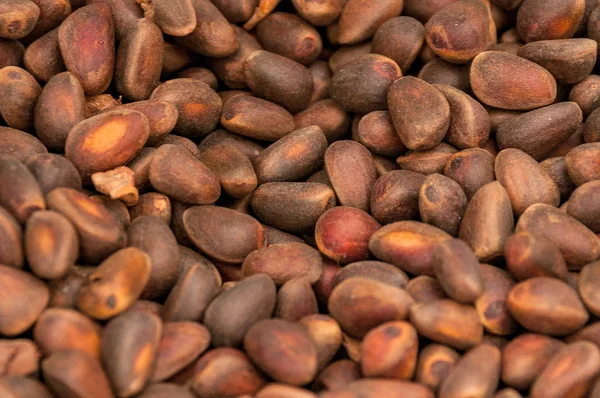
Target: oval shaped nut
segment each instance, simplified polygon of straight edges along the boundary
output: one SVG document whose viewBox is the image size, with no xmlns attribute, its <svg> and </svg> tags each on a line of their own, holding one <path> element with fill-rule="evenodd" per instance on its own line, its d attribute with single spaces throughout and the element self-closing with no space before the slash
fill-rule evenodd
<svg viewBox="0 0 600 398">
<path fill-rule="evenodd" d="M 199 397 L 233 397 L 240 396 L 244 394 L 254 394 L 267 382 L 261 373 L 250 361 L 243 351 L 232 348 L 216 348 L 207 352 L 198 360 L 193 369 L 193 375 L 190 383 L 192 391 Z"/>
<path fill-rule="evenodd" d="M 68 219 L 60 213 L 53 211 L 37 211 L 28 219 L 25 230 L 24 241 L 26 257 L 30 268 L 38 277 L 46 279 L 55 279 L 63 277 L 75 263 L 79 254 L 79 241 L 76 230 Z"/>
<path fill-rule="evenodd" d="M 299 113 L 294 116 L 295 124 L 298 129 L 313 126 L 318 126 L 323 132 L 330 143 L 342 138 L 346 133 L 350 125 L 350 118 L 348 113 L 338 104 L 329 98 L 311 104 L 307 109 Z"/>
<path fill-rule="evenodd" d="M 600 164 L 600 143 L 591 143 L 581 145 L 571 150 L 566 156 L 566 161 L 569 175 L 572 181 L 578 186 L 579 186 L 587 182 L 600 179 L 600 173 L 598 167 Z"/>
<path fill-rule="evenodd" d="M 569 336 L 564 340 L 568 343 L 572 343 L 572 342 L 585 340 L 590 341 L 598 345 L 599 340 L 597 339 L 600 335 L 600 322 L 590 322 L 589 324 L 581 329 L 577 332 Z"/>
<path fill-rule="evenodd" d="M 399 288 L 374 280 L 361 277 L 352 277 L 335 286 L 328 300 L 328 308 L 332 317 L 337 320 L 344 331 L 354 337 L 361 338 L 372 329 L 386 322 L 403 320 L 407 317 L 410 307 L 414 301 L 407 292 Z"/>
<path fill-rule="evenodd" d="M 276 244 L 289 243 L 304 243 L 303 239 L 297 236 L 280 230 L 263 224 L 267 238 L 268 245 Z"/>
<path fill-rule="evenodd" d="M 150 187 L 149 175 L 149 171 L 152 158 L 157 149 L 149 147 L 144 147 L 127 165 L 134 173 L 134 177 L 135 187 L 139 190 L 146 189 Z"/>
<path fill-rule="evenodd" d="M 80 288 L 84 283 L 89 275 L 96 269 L 92 266 L 74 266 L 66 276 L 59 280 L 51 281 L 48 285 L 50 292 L 50 299 L 49 306 L 51 307 L 68 308 L 75 308 L 77 295 Z"/>
<path fill-rule="evenodd" d="M 576 0 L 543 2 L 538 0 L 524 0 L 519 9 L 517 15 L 516 27 L 521 38 L 526 43 L 543 40 L 567 39 L 573 36 L 583 16 L 586 4 L 584 0 Z"/>
<path fill-rule="evenodd" d="M 349 359 L 342 359 L 330 363 L 327 367 L 320 372 L 315 381 L 315 385 L 314 389 L 317 391 L 327 390 L 332 391 L 343 390 L 349 383 L 357 380 L 361 377 L 359 365 L 355 362 Z"/>
<path fill-rule="evenodd" d="M 433 277 L 425 275 L 421 275 L 412 279 L 407 283 L 406 290 L 416 302 L 423 303 L 429 303 L 440 299 L 449 298 L 437 279 Z"/>
<path fill-rule="evenodd" d="M 401 156 L 396 159 L 396 163 L 400 166 L 401 169 L 415 172 L 426 175 L 437 173 L 441 173 L 448 161 L 454 154 L 458 152 L 457 149 L 445 143 L 441 143 L 430 149 L 424 150 L 412 150 Z"/>
<path fill-rule="evenodd" d="M 30 157 L 42 153 L 48 153 L 48 150 L 41 141 L 36 138 L 32 135 L 20 130 L 15 129 L 8 127 L 0 126 L 0 141 L 2 141 L 2 146 L 0 146 L 0 155 L 8 155 L 13 156 L 22 162 L 24 162 Z"/>
<path fill-rule="evenodd" d="M 269 146 L 257 156 L 253 163 L 255 168 L 259 183 L 282 181 L 301 181 L 322 168 L 324 155 L 327 148 L 327 140 L 320 127 L 314 126 L 300 128 L 285 136 Z"/>
<path fill-rule="evenodd" d="M 38 21 L 40 16 L 40 8 L 33 1 L 25 0 L 2 0 L 0 3 L 0 37 L 7 39 L 21 39 L 31 33 Z"/>
<path fill-rule="evenodd" d="M 317 58 L 322 49 L 322 40 L 317 30 L 298 15 L 282 12 L 274 12 L 263 19 L 257 26 L 256 34 L 258 39 L 263 46 L 265 50 L 278 54 L 304 65 L 308 65 L 314 62 Z"/>
<path fill-rule="evenodd" d="M 399 169 L 399 165 L 391 159 L 380 155 L 374 155 L 373 157 L 378 176 L 380 177 L 384 174 L 390 171 L 397 170 Z"/>
<path fill-rule="evenodd" d="M 249 20 L 253 15 L 258 4 L 258 0 L 245 0 L 239 1 L 232 3 L 228 0 L 215 0 L 214 3 L 217 8 L 221 11 L 227 20 L 233 23 L 245 22 Z"/>
<path fill-rule="evenodd" d="M 596 261 L 584 266 L 581 271 L 578 283 L 578 292 L 584 304 L 591 313 L 595 315 L 600 313 L 600 306 L 598 305 L 597 288 L 599 282 L 600 284 L 600 262 Z"/>
<path fill-rule="evenodd" d="M 471 396 L 485 397 L 490 396 L 495 392 L 498 386 L 501 366 L 501 353 L 499 349 L 489 344 L 482 344 L 470 350 L 458 361 L 440 386 L 439 393 L 440 398 Z"/>
<path fill-rule="evenodd" d="M 490 18 L 487 7 L 480 2 L 467 2 L 463 1 L 450 4 L 434 14 L 425 25 L 427 42 L 430 48 L 441 58 L 452 63 L 467 63 L 486 48 L 490 40 Z"/>
<path fill-rule="evenodd" d="M 75 75 L 69 72 L 63 72 L 52 77 L 44 87 L 38 99 L 35 110 L 34 125 L 38 136 L 43 143 L 50 148 L 60 150 L 64 148 L 66 140 L 70 130 L 77 124 L 85 119 L 85 98 L 83 87 Z"/>
<path fill-rule="evenodd" d="M 315 377 L 317 369 L 317 349 L 306 329 L 299 324 L 277 319 L 259 321 L 249 329 L 244 338 L 244 348 L 251 360 L 262 370 L 276 381 L 298 386 L 307 384 Z M 291 350 L 292 345 L 295 349 Z"/>
<path fill-rule="evenodd" d="M 153 91 L 159 84 L 163 61 L 163 38 L 162 33 L 155 23 L 147 19 L 143 18 L 138 20 L 137 25 L 130 30 L 121 38 L 116 56 L 115 77 L 115 89 L 127 99 L 135 101 L 145 100 L 149 98 Z M 170 6 L 175 7 L 176 3 Z M 155 8 L 156 4 L 152 3 Z"/>
<path fill-rule="evenodd" d="M 329 69 L 334 73 L 335 73 L 341 70 L 349 63 L 361 57 L 370 53 L 371 49 L 371 42 L 365 42 L 365 43 L 347 46 L 344 46 L 333 53 L 328 61 Z M 333 27 L 338 26 L 336 25 L 332 25 Z"/>
<path fill-rule="evenodd" d="M 23 69 L 15 66 L 8 66 L 0 70 L 0 114 L 7 124 L 12 128 L 24 130 L 31 130 L 33 126 L 35 105 L 41 92 L 41 87 L 29 73 Z"/>
<path fill-rule="evenodd" d="M 0 342 L 0 362 L 3 366 L 2 375 L 3 380 L 17 379 L 20 376 L 35 375 L 38 373 L 40 356 L 39 349 L 33 341 L 26 339 L 2 339 Z M 0 392 L 6 394 L 4 387 L 0 385 Z M 21 398 L 17 394 L 16 398 Z M 9 395 L 10 398 L 14 395 Z"/>
<path fill-rule="evenodd" d="M 596 109 L 588 116 L 584 124 L 583 129 L 583 135 L 586 143 L 600 142 L 600 112 Z"/>
<path fill-rule="evenodd" d="M 423 222 L 439 228 L 452 236 L 457 236 L 462 219 L 468 203 L 467 197 L 459 184 L 453 180 L 440 174 L 435 173 L 428 175 L 420 187 L 418 201 L 419 214 Z"/>
<path fill-rule="evenodd" d="M 417 361 L 418 345 L 418 337 L 415 328 L 407 322 L 400 321 L 385 323 L 373 329 L 366 334 L 361 344 L 362 357 L 360 362 L 362 374 L 366 377 L 375 377 L 390 378 L 404 380 L 411 380 L 415 371 Z"/>
<path fill-rule="evenodd" d="M 342 331 L 338 323 L 331 317 L 327 315 L 317 314 L 310 314 L 297 321 L 306 328 L 317 349 L 317 357 L 318 369 L 324 368 L 335 356 L 342 345 L 343 336 Z"/>
<path fill-rule="evenodd" d="M 482 294 L 475 303 L 475 306 L 485 330 L 498 336 L 504 336 L 513 334 L 516 328 L 516 324 L 510 313 L 507 303 L 508 296 L 515 283 L 511 276 L 503 269 L 485 264 L 481 264 L 480 267 L 484 289 Z"/>
<path fill-rule="evenodd" d="M 224 145 L 213 145 L 200 152 L 199 160 L 203 162 L 217 177 L 225 193 L 234 198 L 240 198 L 252 193 L 256 189 L 258 182 L 252 163 L 246 155 L 232 146 Z"/>
<path fill-rule="evenodd" d="M 451 155 L 446 164 L 443 171 L 444 175 L 450 178 L 458 183 L 464 191 L 469 201 L 481 187 L 495 180 L 494 165 L 494 158 L 487 150 L 479 148 L 473 148 L 461 151 Z"/>
<path fill-rule="evenodd" d="M 484 282 L 482 276 L 478 259 L 470 248 L 465 242 L 458 239 L 453 239 L 440 242 L 434 250 L 434 259 L 433 266 L 434 272 L 438 280 L 448 295 L 459 302 L 466 303 L 473 303 L 484 293 Z"/>
<path fill-rule="evenodd" d="M 245 334 L 252 325 L 261 320 L 270 318 L 275 307 L 276 297 L 276 287 L 271 278 L 266 275 L 252 275 L 240 281 L 230 288 L 219 294 L 209 305 L 203 317 L 203 322 L 211 332 L 213 345 L 217 347 L 226 346 L 237 346 L 242 342 Z"/>
<path fill-rule="evenodd" d="M 290 280 L 284 283 L 279 290 L 277 296 L 277 301 L 274 313 L 274 317 L 289 321 L 296 322 L 305 316 L 313 314 L 318 314 L 318 303 L 314 291 L 305 277 L 298 277 Z"/>
<path fill-rule="evenodd" d="M 506 267 L 513 277 L 520 281 L 538 276 L 548 276 L 567 281 L 567 277 L 568 271 L 566 262 L 557 246 L 552 242 L 542 236 L 537 235 L 527 232 L 517 232 L 508 239 L 506 243 L 504 255 L 506 263 Z"/>
<path fill-rule="evenodd" d="M 370 207 L 371 213 L 375 219 L 383 224 L 387 224 L 399 221 L 408 220 L 414 220 L 418 219 L 419 211 L 419 192 L 426 178 L 424 175 L 412 171 L 404 170 L 393 170 L 382 175 L 373 186 L 370 198 Z"/>
<path fill-rule="evenodd" d="M 113 109 L 120 106 L 120 102 L 116 99 L 110 94 L 102 94 L 86 97 L 86 117 L 91 117 L 99 114 Z"/>
<path fill-rule="evenodd" d="M 316 2 L 312 0 L 292 0 L 295 10 L 307 21 L 316 26 L 325 26 L 329 25 L 335 21 L 341 13 L 344 5 L 343 0 L 334 0 L 318 1 Z"/>
<path fill-rule="evenodd" d="M 33 1 L 40 9 L 40 13 L 39 18 L 34 28 L 26 38 L 26 42 L 32 42 L 53 29 L 57 28 L 60 24 L 72 11 L 72 6 L 69 0 L 48 0 L 44 1 Z"/>
<path fill-rule="evenodd" d="M 120 250 L 108 257 L 89 275 L 85 283 L 79 290 L 77 296 L 77 307 L 86 314 L 96 319 L 103 320 L 108 319 L 130 308 L 139 297 L 143 290 L 149 278 L 151 270 L 151 261 L 149 256 L 139 249 L 131 247 Z"/>
<path fill-rule="evenodd" d="M 442 241 L 451 239 L 451 236 L 437 228 L 420 222 L 410 221 L 401 221 L 395 223 L 389 224 L 378 230 L 371 237 L 369 243 L 369 249 L 378 259 L 395 265 L 404 271 L 418 275 L 433 275 L 433 250 L 438 243 Z"/>
<path fill-rule="evenodd" d="M 80 255 L 83 260 L 92 263 L 98 263 L 117 250 L 126 246 L 127 238 L 122 224 L 101 204 L 94 201 L 81 193 L 69 188 L 56 188 L 45 196 L 49 209 L 57 211 L 68 218 L 74 226 L 78 233 L 80 246 Z"/>
<path fill-rule="evenodd" d="M 91 200 L 104 206 L 109 212 L 124 228 L 128 228 L 130 224 L 130 216 L 127 207 L 124 202 L 118 199 L 112 199 L 110 196 L 100 195 L 94 195 L 89 197 Z M 129 195 L 129 198 L 137 199 L 137 190 L 132 188 L 133 183 L 132 179 L 125 186 L 124 195 Z M 126 179 L 131 179 L 131 174 L 125 174 L 131 172 L 125 169 L 123 175 Z M 118 183 L 125 180 L 118 180 L 116 177 L 114 182 Z M 96 179 L 96 185 L 100 188 L 100 184 Z M 118 172 L 121 171 L 117 169 Z"/>
<path fill-rule="evenodd" d="M 44 195 L 56 188 L 60 187 L 64 187 L 78 190 L 82 190 L 82 180 L 80 174 L 72 163 L 63 156 L 54 154 L 46 153 L 30 156 L 25 163 L 29 170 L 34 175 Z"/>
<path fill-rule="evenodd" d="M 255 51 L 263 49 L 254 35 L 250 34 L 240 27 L 233 25 L 234 30 L 239 44 L 239 48 L 229 56 L 221 58 L 213 58 L 208 60 L 211 69 L 220 80 L 228 87 L 234 89 L 242 89 L 247 88 L 247 85 L 244 73 L 244 66 L 246 58 Z"/>
<path fill-rule="evenodd" d="M 103 93 L 109 86 L 113 76 L 115 61 L 115 38 L 113 20 L 110 7 L 106 4 L 99 3 L 88 5 L 77 10 L 64 20 L 58 31 L 58 37 L 61 54 L 68 71 L 74 74 L 82 84 L 86 95 L 95 95 Z"/>
<path fill-rule="evenodd" d="M 179 71 L 189 66 L 193 63 L 195 59 L 195 55 L 190 51 L 171 43 L 165 42 L 163 48 L 163 68 L 162 73 L 167 74 L 174 73 Z M 137 8 L 141 11 L 140 7 Z"/>
<path fill-rule="evenodd" d="M 500 149 L 515 148 L 523 151 L 539 161 L 545 159 L 555 147 L 572 135 L 581 125 L 583 118 L 581 110 L 575 102 L 563 102 L 525 113 L 501 124 L 496 133 L 496 139 Z"/>
<path fill-rule="evenodd" d="M 197 262 L 185 271 L 181 270 L 179 278 L 165 301 L 162 313 L 162 317 L 165 322 L 178 321 L 199 321 L 210 303 L 221 291 L 221 277 L 217 269 L 210 263 L 202 258 L 204 260 Z M 180 253 L 184 252 L 182 248 L 180 248 Z M 193 252 L 194 256 L 200 256 Z"/>
<path fill-rule="evenodd" d="M 318 251 L 303 243 L 286 243 L 282 244 L 276 244 L 251 252 L 245 259 L 242 265 L 242 274 L 244 278 L 257 274 L 263 273 L 269 276 L 277 286 L 281 285 L 295 278 L 304 278 L 311 285 L 317 282 L 321 276 L 323 262 Z"/>
<path fill-rule="evenodd" d="M 174 1 L 156 0 L 151 3 L 154 14 L 153 20 L 158 26 L 162 32 L 172 36 L 186 36 L 192 33 L 196 27 L 197 23 L 196 14 L 191 0 L 180 0 Z"/>
<path fill-rule="evenodd" d="M 535 277 L 517 284 L 511 291 L 508 298 L 508 305 L 512 315 L 518 322 L 532 332 L 563 336 L 572 333 L 580 329 L 589 320 L 589 315 L 578 296 L 576 291 L 564 282 L 553 278 L 545 277 Z"/>
<path fill-rule="evenodd" d="M 150 128 L 148 119 L 140 112 L 129 110 L 113 110 L 87 119 L 74 126 L 68 135 L 65 146 L 66 157 L 75 164 L 83 177 L 87 178 L 94 173 L 113 169 L 126 164 L 140 151 L 148 139 Z"/>
<path fill-rule="evenodd" d="M 102 361 L 105 367 L 109 379 L 117 395 L 121 397 L 130 397 L 141 391 L 151 376 L 157 355 L 158 347 L 163 327 L 161 320 L 156 316 L 142 312 L 131 312 L 116 317 L 107 324 L 103 332 L 102 341 Z"/>
<path fill-rule="evenodd" d="M 223 129 L 219 129 L 210 134 L 202 140 L 198 146 L 198 150 L 201 151 L 213 145 L 226 145 L 234 147 L 243 153 L 254 163 L 259 154 L 264 150 L 264 147 L 246 138 Z"/>
<path fill-rule="evenodd" d="M 138 396 L 138 398 L 166 398 L 170 397 L 179 398 L 194 398 L 194 395 L 190 392 L 188 388 L 172 383 L 154 383 L 156 384 L 151 384 L 142 391 Z"/>
<path fill-rule="evenodd" d="M 503 150 L 497 155 L 495 165 L 495 173 L 498 181 L 504 186 L 511 201 L 513 210 L 515 215 L 519 216 L 531 205 L 537 203 L 543 203 L 557 207 L 560 203 L 560 193 L 556 184 L 545 171 L 540 164 L 531 157 L 522 151 L 513 148 Z"/>
<path fill-rule="evenodd" d="M 126 109 L 140 112 L 148 118 L 150 125 L 150 130 L 147 142 L 148 145 L 154 145 L 162 138 L 171 132 L 174 128 L 178 119 L 178 112 L 176 106 L 168 102 L 155 100 L 146 100 L 144 101 L 138 101 L 123 105 L 118 109 Z"/>
<path fill-rule="evenodd" d="M 113 17 L 116 38 L 119 39 L 125 35 L 126 31 L 134 27 L 139 19 L 144 17 L 144 12 L 141 6 L 137 3 L 130 0 L 92 0 L 87 4 L 96 3 L 103 3 L 109 5 L 111 9 Z M 87 3 L 80 0 L 73 0 L 73 9 L 79 9 Z"/>
<path fill-rule="evenodd" d="M 331 98 L 342 106 L 347 112 L 366 113 L 387 109 L 387 95 L 388 89 L 396 79 L 402 77 L 402 71 L 396 62 L 385 56 L 377 54 L 367 54 L 348 62 L 343 68 L 335 72 L 332 79 L 330 90 Z M 356 95 L 357 89 L 362 95 Z"/>
<path fill-rule="evenodd" d="M 445 139 L 454 146 L 460 149 L 482 147 L 488 139 L 491 127 L 490 119 L 488 114 L 481 104 L 463 91 L 457 88 L 447 85 L 437 84 L 433 86 L 441 92 L 448 102 L 450 107 L 450 125 Z"/>
<path fill-rule="evenodd" d="M 510 386 L 520 390 L 526 390 L 537 377 L 546 367 L 548 363 L 565 345 L 562 341 L 543 335 L 527 333 L 516 337 L 505 346 L 502 351 L 502 364 L 501 377 L 503 382 Z"/>
<path fill-rule="evenodd" d="M 593 384 L 595 378 L 600 370 L 600 349 L 593 343 L 586 341 L 582 341 L 572 343 L 563 348 L 556 354 L 552 358 L 546 367 L 535 381 L 531 389 L 531 397 L 536 398 L 547 397 L 551 398 L 569 395 L 575 397 L 583 397 Z"/>
<path fill-rule="evenodd" d="M 22 43 L 17 40 L 0 39 L 0 53 L 2 60 L 0 63 L 0 69 L 9 66 L 19 66 L 23 61 L 24 54 L 25 48 Z"/>
<path fill-rule="evenodd" d="M 355 207 L 368 212 L 369 206 L 369 200 L 372 188 L 375 183 L 377 176 L 372 155 L 364 146 L 356 142 L 347 140 L 334 142 L 325 153 L 325 168 L 330 179 L 337 197 L 340 203 L 345 206 Z"/>
<path fill-rule="evenodd" d="M 59 396 L 72 397 L 82 396 L 93 398 L 110 398 L 114 397 L 108 379 L 102 368 L 100 363 L 97 359 L 82 351 L 76 350 L 64 350 L 52 354 L 41 363 L 44 379 L 52 392 Z"/>
<path fill-rule="evenodd" d="M 600 105 L 598 102 L 598 93 L 600 88 L 597 83 L 600 83 L 600 76 L 591 74 L 571 88 L 568 99 L 571 101 L 576 102 L 580 107 L 583 113 L 586 117 L 596 109 Z"/>
<path fill-rule="evenodd" d="M 101 348 L 101 334 L 102 330 L 100 326 L 81 313 L 71 309 L 61 308 L 48 308 L 41 313 L 33 330 L 33 336 L 36 343 L 44 356 L 49 356 L 56 352 L 72 349 L 82 351 L 99 360 Z"/>
<path fill-rule="evenodd" d="M 453 349 L 443 345 L 431 343 L 422 350 L 419 355 L 416 370 L 415 381 L 419 382 L 435 391 L 447 376 L 455 364 L 460 359 L 460 355 Z"/>
<path fill-rule="evenodd" d="M 450 63 L 439 58 L 434 58 L 422 67 L 418 75 L 419 78 L 431 84 L 438 84 L 451 86 L 466 92 L 470 90 L 470 84 L 469 69 L 468 65 L 454 64 Z M 425 48 L 429 48 L 426 45 Z"/>
<path fill-rule="evenodd" d="M 17 221 L 7 210 L 0 206 L 0 263 L 9 266 L 17 268 L 22 268 L 24 264 L 23 233 L 21 226 Z"/>
<path fill-rule="evenodd" d="M 156 361 L 150 381 L 155 382 L 167 379 L 191 363 L 201 355 L 210 345 L 211 337 L 207 328 L 200 324 L 193 322 L 171 322 L 164 324 L 161 336 L 158 345 L 156 356 Z"/>
<path fill-rule="evenodd" d="M 427 303 L 418 303 L 413 305 L 410 310 L 410 321 L 417 330 L 419 334 L 428 338 L 435 342 L 447 345 L 460 350 L 468 349 L 481 343 L 483 336 L 483 328 L 475 308 L 446 299 L 441 299 Z"/>
<path fill-rule="evenodd" d="M 406 74 L 419 54 L 425 41 L 425 29 L 420 22 L 413 18 L 405 16 L 401 16 L 388 19 L 378 28 L 373 38 L 371 50 L 374 53 L 383 55 L 395 61 L 400 68 L 403 74 Z"/>
<path fill-rule="evenodd" d="M 244 65 L 244 73 L 246 82 L 255 95 L 278 104 L 286 108 L 293 114 L 303 110 L 307 107 L 312 95 L 313 87 L 312 76 L 307 68 L 300 64 L 283 56 L 263 50 L 258 50 L 249 55 L 246 59 Z"/>
<path fill-rule="evenodd" d="M 393 157 L 397 157 L 407 150 L 406 148 L 396 133 L 389 114 L 387 111 L 374 111 L 360 118 L 356 132 L 356 140 L 365 146 L 375 154 Z"/>
<path fill-rule="evenodd" d="M 367 213 L 359 209 L 345 206 L 340 206 L 333 208 L 322 214 L 317 223 L 315 229 L 315 241 L 321 253 L 339 263 L 346 264 L 354 262 L 367 260 L 369 253 L 369 249 L 368 245 L 371 235 L 382 226 L 376 220 Z"/>
<path fill-rule="evenodd" d="M 185 211 L 183 215 L 184 228 L 190 239 L 200 251 L 217 260 L 229 263 L 241 263 L 250 252 L 266 246 L 265 232 L 262 226 L 257 220 L 250 216 L 227 208 L 215 206 L 194 206 Z M 231 231 L 235 231 L 235 235 L 231 235 Z"/>
<path fill-rule="evenodd" d="M 287 232 L 297 233 L 311 231 L 315 226 L 320 216 L 329 209 L 335 206 L 335 192 L 325 184 L 310 182 L 301 183 L 281 182 L 273 182 L 260 185 L 253 194 L 251 200 L 251 205 L 255 215 L 261 222 Z"/>
<path fill-rule="evenodd" d="M 354 277 L 362 277 L 375 280 L 384 283 L 403 289 L 407 288 L 408 280 L 408 276 L 400 269 L 388 263 L 377 261 L 359 261 L 347 265 L 335 273 L 333 280 L 333 287 L 347 279 Z"/>
<path fill-rule="evenodd" d="M 0 206 L 3 206 L 19 223 L 25 223 L 30 216 L 36 211 L 46 209 L 46 204 L 39 185 L 27 168 L 18 158 L 6 155 L 0 155 Z"/>
<path fill-rule="evenodd" d="M 403 7 L 403 1 L 399 0 L 384 0 L 370 5 L 370 7 L 366 7 L 362 0 L 348 0 L 345 5 L 340 16 L 339 23 L 339 37 L 338 39 L 340 44 L 351 44 L 358 43 L 370 38 L 385 21 L 400 14 Z"/>
<path fill-rule="evenodd" d="M 447 133 L 450 123 L 450 105 L 443 95 L 430 84 L 414 77 L 408 76 L 397 80 L 390 86 L 387 96 L 390 114 L 397 133 L 406 147 L 412 150 L 423 150 L 432 148 L 439 144 Z"/>
<path fill-rule="evenodd" d="M 44 283 L 30 274 L 5 265 L 0 265 L 0 291 L 2 295 L 0 302 L 0 333 L 6 336 L 16 336 L 26 331 L 32 326 L 49 302 L 49 290 Z"/>
<path fill-rule="evenodd" d="M 192 0 L 191 2 L 195 12 L 196 20 L 195 29 L 189 34 L 183 37 L 177 37 L 174 42 L 184 48 L 203 55 L 216 58 L 229 56 L 237 50 L 239 45 L 235 32 L 232 26 L 214 4 L 209 0 Z"/>
<path fill-rule="evenodd" d="M 221 194 L 221 188 L 217 176 L 203 163 L 185 149 L 171 144 L 167 144 L 159 147 L 152 156 L 149 172 L 149 178 L 152 185 L 156 190 L 167 195 L 171 198 L 190 204 L 210 204 L 215 202 Z M 173 158 L 177 158 L 178 162 L 172 162 Z"/>
<path fill-rule="evenodd" d="M 574 191 L 569 199 L 567 212 L 585 225 L 591 230 L 596 233 L 600 233 L 600 223 L 598 217 L 598 202 L 600 199 L 600 181 L 590 181 L 580 186 Z"/>
<path fill-rule="evenodd" d="M 267 141 L 275 141 L 283 137 L 292 132 L 295 128 L 293 116 L 284 108 L 271 102 L 255 97 L 243 95 L 235 97 L 225 103 L 221 119 L 221 123 L 227 130 L 250 138 Z"/>
<path fill-rule="evenodd" d="M 361 379 L 350 383 L 342 390 L 330 392 L 321 395 L 324 398 L 340 398 L 349 397 L 356 398 L 360 397 L 371 398 L 379 397 L 394 398 L 403 398 L 407 397 L 422 398 L 432 398 L 436 395 L 431 390 L 424 386 L 417 383 L 397 380 L 375 379 Z"/>
<path fill-rule="evenodd" d="M 541 204 L 537 204 L 532 206 L 522 214 L 518 221 L 516 231 L 519 232 L 527 232 L 544 237 L 557 246 L 569 266 L 580 267 L 597 259 L 600 255 L 600 239 L 594 233 L 573 217 L 562 211 L 552 206 Z"/>
<path fill-rule="evenodd" d="M 597 54 L 597 43 L 593 40 L 585 38 L 578 38 L 576 39 L 550 40 L 537 41 L 527 44 L 519 49 L 518 55 L 534 62 L 547 69 L 555 78 L 560 84 L 573 84 L 579 82 L 589 75 L 592 71 L 596 62 Z"/>
<path fill-rule="evenodd" d="M 497 181 L 485 185 L 474 194 L 464 214 L 459 233 L 459 238 L 465 241 L 473 250 L 480 261 L 487 262 L 503 255 L 505 242 L 514 230 L 514 218 L 510 198 L 506 189 Z"/>
<path fill-rule="evenodd" d="M 163 296 L 170 291 L 173 286 L 176 282 L 179 274 L 179 250 L 176 239 L 169 227 L 159 217 L 153 216 L 145 216 L 134 219 L 128 231 L 128 238 L 129 246 L 136 247 L 149 255 L 151 262 L 151 267 L 150 276 L 146 284 L 142 294 L 142 298 L 154 299 Z"/>
<path fill-rule="evenodd" d="M 217 125 L 221 116 L 223 104 L 220 98 L 212 88 L 205 83 L 195 79 L 179 78 L 166 81 L 158 86 L 151 94 L 150 99 L 171 103 L 176 106 L 178 113 L 178 117 L 174 132 L 189 138 L 198 138 L 206 135 L 213 131 Z"/>
</svg>

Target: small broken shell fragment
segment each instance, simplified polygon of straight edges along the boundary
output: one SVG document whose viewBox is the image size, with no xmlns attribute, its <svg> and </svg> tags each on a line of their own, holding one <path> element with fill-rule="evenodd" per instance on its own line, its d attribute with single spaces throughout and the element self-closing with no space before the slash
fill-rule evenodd
<svg viewBox="0 0 600 398">
<path fill-rule="evenodd" d="M 113 199 L 120 199 L 128 206 L 132 206 L 138 203 L 139 193 L 135 185 L 134 171 L 125 166 L 121 166 L 114 169 L 103 172 L 99 172 L 92 174 L 91 178 L 95 188 L 99 192 L 108 195 Z"/>
</svg>

